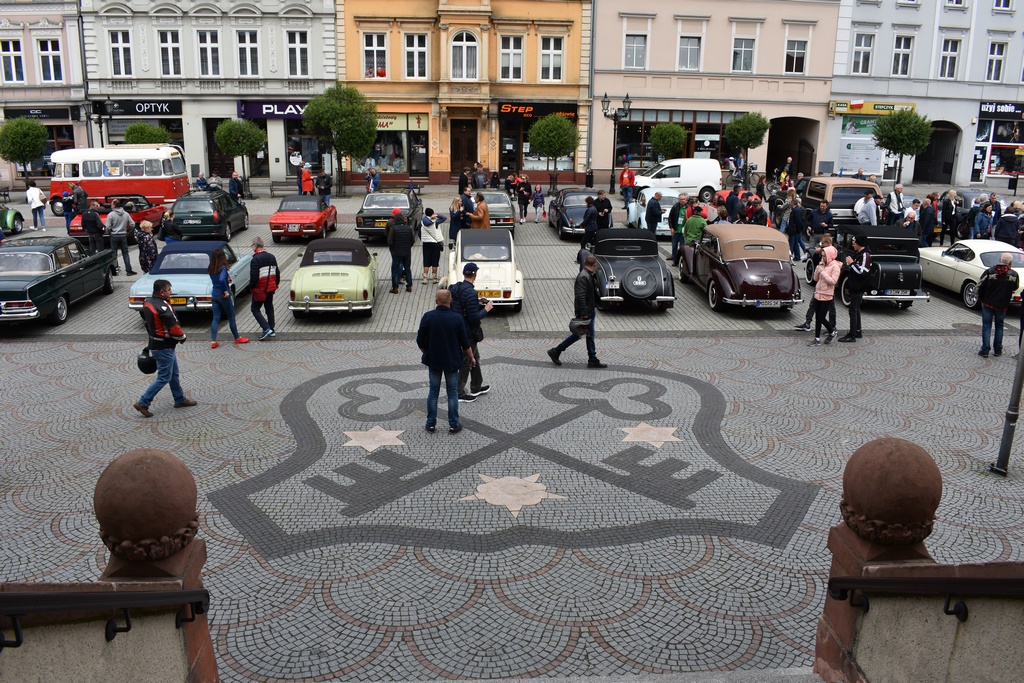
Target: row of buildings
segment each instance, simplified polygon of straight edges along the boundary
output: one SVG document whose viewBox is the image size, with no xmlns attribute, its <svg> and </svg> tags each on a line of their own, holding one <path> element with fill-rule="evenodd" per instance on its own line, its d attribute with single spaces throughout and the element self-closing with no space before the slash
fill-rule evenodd
<svg viewBox="0 0 1024 683">
<path fill-rule="evenodd" d="M 894 163 L 872 144 L 876 117 L 910 107 L 933 120 L 933 142 L 924 154 L 905 166 L 904 178 L 922 182 L 963 184 L 1014 175 L 1024 167 L 1024 0 L 647 0 L 639 5 L 609 0 L 185 0 L 176 3 L 146 0 L 0 1 L 0 117 L 35 117 L 50 129 L 50 150 L 122 142 L 126 125 L 139 120 L 166 127 L 184 150 L 193 171 L 229 173 L 239 160 L 224 157 L 213 140 L 213 131 L 224 118 L 247 118 L 267 130 L 267 147 L 246 164 L 251 177 L 284 180 L 302 163 L 332 165 L 302 128 L 301 115 L 308 100 L 337 81 L 360 88 L 378 106 L 378 140 L 367 158 L 348 160 L 352 180 L 372 165 L 394 180 L 445 183 L 476 160 L 501 173 L 522 169 L 543 179 L 550 162 L 531 151 L 527 135 L 532 122 L 553 111 L 576 121 L 582 138 L 575 154 L 557 161 L 557 169 L 581 176 L 591 168 L 601 183 L 615 164 L 651 162 L 650 130 L 660 122 L 678 122 L 691 133 L 680 155 L 723 159 L 736 153 L 723 138 L 724 126 L 744 112 L 759 111 L 773 122 L 766 145 L 752 151 L 750 161 L 770 170 L 791 155 L 802 172 L 867 170 L 891 178 Z M 46 156 L 32 165 L 33 174 L 46 175 Z"/>
</svg>

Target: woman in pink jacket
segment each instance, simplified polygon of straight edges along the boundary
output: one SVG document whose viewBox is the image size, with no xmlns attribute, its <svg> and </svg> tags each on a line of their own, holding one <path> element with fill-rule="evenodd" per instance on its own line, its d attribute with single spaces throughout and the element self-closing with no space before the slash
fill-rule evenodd
<svg viewBox="0 0 1024 683">
<path fill-rule="evenodd" d="M 828 246 L 823 249 L 823 258 L 815 270 L 813 277 L 816 284 L 813 297 L 815 302 L 815 338 L 808 346 L 816 346 L 822 343 L 820 336 L 822 325 L 826 328 L 828 334 L 824 341 L 825 345 L 831 343 L 837 336 L 836 326 L 827 320 L 830 304 L 834 296 L 835 287 L 841 272 L 841 265 L 836 259 L 838 250 L 833 246 Z"/>
</svg>

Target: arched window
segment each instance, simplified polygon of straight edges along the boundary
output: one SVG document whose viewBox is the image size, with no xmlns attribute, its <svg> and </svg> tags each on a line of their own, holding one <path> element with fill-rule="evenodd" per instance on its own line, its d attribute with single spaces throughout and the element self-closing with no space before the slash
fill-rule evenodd
<svg viewBox="0 0 1024 683">
<path fill-rule="evenodd" d="M 462 31 L 455 35 L 452 42 L 451 78 L 473 80 L 478 79 L 478 45 L 476 37 L 468 32 Z"/>
</svg>

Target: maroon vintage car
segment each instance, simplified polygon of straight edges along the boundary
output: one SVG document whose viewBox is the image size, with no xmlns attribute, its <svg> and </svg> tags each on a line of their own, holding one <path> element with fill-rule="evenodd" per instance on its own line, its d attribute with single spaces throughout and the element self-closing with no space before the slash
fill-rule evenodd
<svg viewBox="0 0 1024 683">
<path fill-rule="evenodd" d="M 99 207 L 98 212 L 104 227 L 106 223 L 107 217 L 111 210 L 111 202 L 116 199 L 120 200 L 122 207 L 132 218 L 136 225 L 146 220 L 154 224 L 154 234 L 156 233 L 166 209 L 164 205 L 150 203 L 144 195 L 111 195 L 104 198 Z M 72 220 L 70 227 L 70 235 L 81 241 L 87 241 L 88 236 L 81 224 L 81 214 L 77 214 Z M 128 230 L 128 244 L 134 245 L 136 241 L 134 230 Z M 109 235 L 104 235 L 105 242 L 109 242 Z"/>
<path fill-rule="evenodd" d="M 790 254 L 787 237 L 777 230 L 763 226 L 744 224 L 714 224 L 707 226 L 701 239 L 683 247 L 683 253 L 680 263 L 680 279 L 684 282 L 691 281 L 706 291 L 708 304 L 713 310 L 720 311 L 729 305 L 790 309 L 802 302 L 800 282 L 789 260 Z"/>
</svg>

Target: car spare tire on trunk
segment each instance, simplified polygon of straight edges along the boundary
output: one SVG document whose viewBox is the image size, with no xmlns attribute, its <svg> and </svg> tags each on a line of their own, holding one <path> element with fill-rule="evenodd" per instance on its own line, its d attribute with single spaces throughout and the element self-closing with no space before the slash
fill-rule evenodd
<svg viewBox="0 0 1024 683">
<path fill-rule="evenodd" d="M 621 284 L 626 294 L 635 299 L 645 299 L 653 295 L 657 286 L 656 276 L 648 268 L 641 266 L 634 266 L 627 271 L 621 281 Z"/>
</svg>

